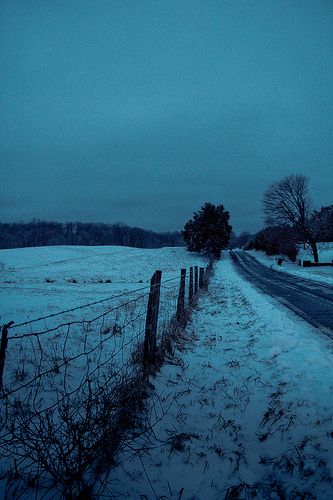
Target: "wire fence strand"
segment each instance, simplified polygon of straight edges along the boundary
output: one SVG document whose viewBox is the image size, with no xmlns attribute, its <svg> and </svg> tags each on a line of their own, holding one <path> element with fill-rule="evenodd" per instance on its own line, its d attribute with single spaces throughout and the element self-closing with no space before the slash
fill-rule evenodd
<svg viewBox="0 0 333 500">
<path fill-rule="evenodd" d="M 157 271 L 152 279 L 150 285 L 22 323 L 5 325 L 0 360 L 4 368 L 0 391 L 0 447 L 2 454 L 0 461 L 0 479 L 6 483 L 6 492 L 15 497 L 24 496 L 23 488 L 32 482 L 39 491 L 38 496 L 44 496 L 44 489 L 50 491 L 55 483 L 63 495 L 76 495 L 94 475 L 94 460 L 101 462 L 101 454 L 110 460 L 120 442 L 121 429 L 135 425 L 135 415 L 149 383 L 149 376 L 154 372 L 165 348 L 165 338 L 178 322 L 180 304 L 186 314 L 184 297 L 188 297 L 189 277 L 180 291 L 179 275 L 160 281 L 155 281 Z M 88 311 L 89 306 L 92 310 L 83 317 L 69 321 L 61 316 L 80 310 Z M 93 310 L 101 303 L 103 311 Z M 106 303 L 112 299 L 115 303 L 111 307 Z M 153 358 L 148 350 L 153 348 L 155 352 Z M 187 308 L 194 304 L 186 303 Z"/>
</svg>

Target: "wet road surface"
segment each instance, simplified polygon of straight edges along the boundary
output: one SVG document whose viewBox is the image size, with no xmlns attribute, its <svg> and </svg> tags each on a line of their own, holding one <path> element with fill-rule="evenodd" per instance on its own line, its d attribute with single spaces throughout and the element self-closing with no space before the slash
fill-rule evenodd
<svg viewBox="0 0 333 500">
<path fill-rule="evenodd" d="M 253 257 L 245 252 L 237 252 L 233 251 L 229 253 L 238 272 L 265 293 L 273 297 L 293 311 L 314 326 L 333 339 L 333 286 L 320 283 L 305 279 L 289 274 L 271 269 L 261 264 Z"/>
</svg>

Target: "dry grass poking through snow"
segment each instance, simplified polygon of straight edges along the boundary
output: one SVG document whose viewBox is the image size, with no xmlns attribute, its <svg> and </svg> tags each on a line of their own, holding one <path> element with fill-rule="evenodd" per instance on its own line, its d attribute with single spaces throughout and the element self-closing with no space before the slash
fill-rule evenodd
<svg viewBox="0 0 333 500">
<path fill-rule="evenodd" d="M 274 303 L 260 295 L 237 275 L 228 261 L 221 261 L 218 265 L 208 294 L 201 298 L 186 331 L 186 338 L 169 364 L 163 366 L 161 372 L 154 381 L 157 402 L 151 415 L 150 430 L 131 443 L 131 448 L 120 455 L 117 466 L 109 478 L 108 489 L 113 498 L 126 498 L 155 499 L 170 498 L 187 499 L 286 498 L 290 499 L 333 498 L 332 474 L 333 470 L 333 397 L 333 357 L 331 345 L 314 330 L 282 309 L 277 309 Z"/>
</svg>

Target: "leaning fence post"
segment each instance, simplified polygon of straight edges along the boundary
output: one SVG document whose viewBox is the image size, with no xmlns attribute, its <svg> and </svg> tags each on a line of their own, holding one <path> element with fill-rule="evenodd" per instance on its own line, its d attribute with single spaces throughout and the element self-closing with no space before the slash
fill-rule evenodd
<svg viewBox="0 0 333 500">
<path fill-rule="evenodd" d="M 1 337 L 0 354 L 0 388 L 2 391 L 3 387 L 3 375 L 5 363 L 5 359 L 6 349 L 8 341 L 8 329 L 14 324 L 14 320 L 9 323 L 4 325 L 3 324 Z"/>
<path fill-rule="evenodd" d="M 200 267 L 199 282 L 199 288 L 202 289 L 203 287 L 204 272 L 205 272 L 204 268 Z"/>
<path fill-rule="evenodd" d="M 144 364 L 148 366 L 155 361 L 156 355 L 156 338 L 157 330 L 158 316 L 160 293 L 161 278 L 162 272 L 156 270 L 151 279 L 150 284 L 150 289 L 148 303 L 147 307 L 146 324 L 145 330 L 144 351 Z"/>
<path fill-rule="evenodd" d="M 186 273 L 186 269 L 181 269 L 180 282 L 178 298 L 177 305 L 177 312 L 176 317 L 178 322 L 182 322 L 183 318 L 184 318 L 185 302 L 185 289 Z"/>
<path fill-rule="evenodd" d="M 193 301 L 193 267 L 190 267 L 189 284 L 189 303 L 190 305 Z"/>
<path fill-rule="evenodd" d="M 195 266 L 194 269 L 194 292 L 196 296 L 198 292 L 198 266 Z"/>
</svg>

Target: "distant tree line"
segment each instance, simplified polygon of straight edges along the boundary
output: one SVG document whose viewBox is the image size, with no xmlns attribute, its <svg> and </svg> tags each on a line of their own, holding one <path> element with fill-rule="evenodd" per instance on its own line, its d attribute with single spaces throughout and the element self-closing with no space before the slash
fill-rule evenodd
<svg viewBox="0 0 333 500">
<path fill-rule="evenodd" d="M 184 242 L 180 232 L 167 232 L 159 233 L 135 227 L 130 227 L 122 223 L 111 224 L 70 222 L 66 223 L 52 222 L 37 220 L 26 223 L 0 223 L 0 249 L 10 248 L 43 246 L 60 245 L 97 245 L 112 245 L 127 246 L 141 248 L 158 248 L 168 246 L 183 246 Z"/>
<path fill-rule="evenodd" d="M 268 255 L 278 255 L 280 254 L 288 256 L 293 261 L 295 261 L 297 256 L 298 250 L 297 243 L 294 239 L 290 239 L 290 233 L 282 226 L 271 226 L 266 228 L 265 228 L 254 235 L 243 247 L 246 250 L 262 250 Z"/>
<path fill-rule="evenodd" d="M 241 233 L 238 236 L 233 230 L 231 233 L 230 240 L 228 248 L 231 249 L 236 249 L 236 248 L 240 249 L 244 248 L 246 244 L 254 238 L 254 235 L 246 231 Z"/>
</svg>

